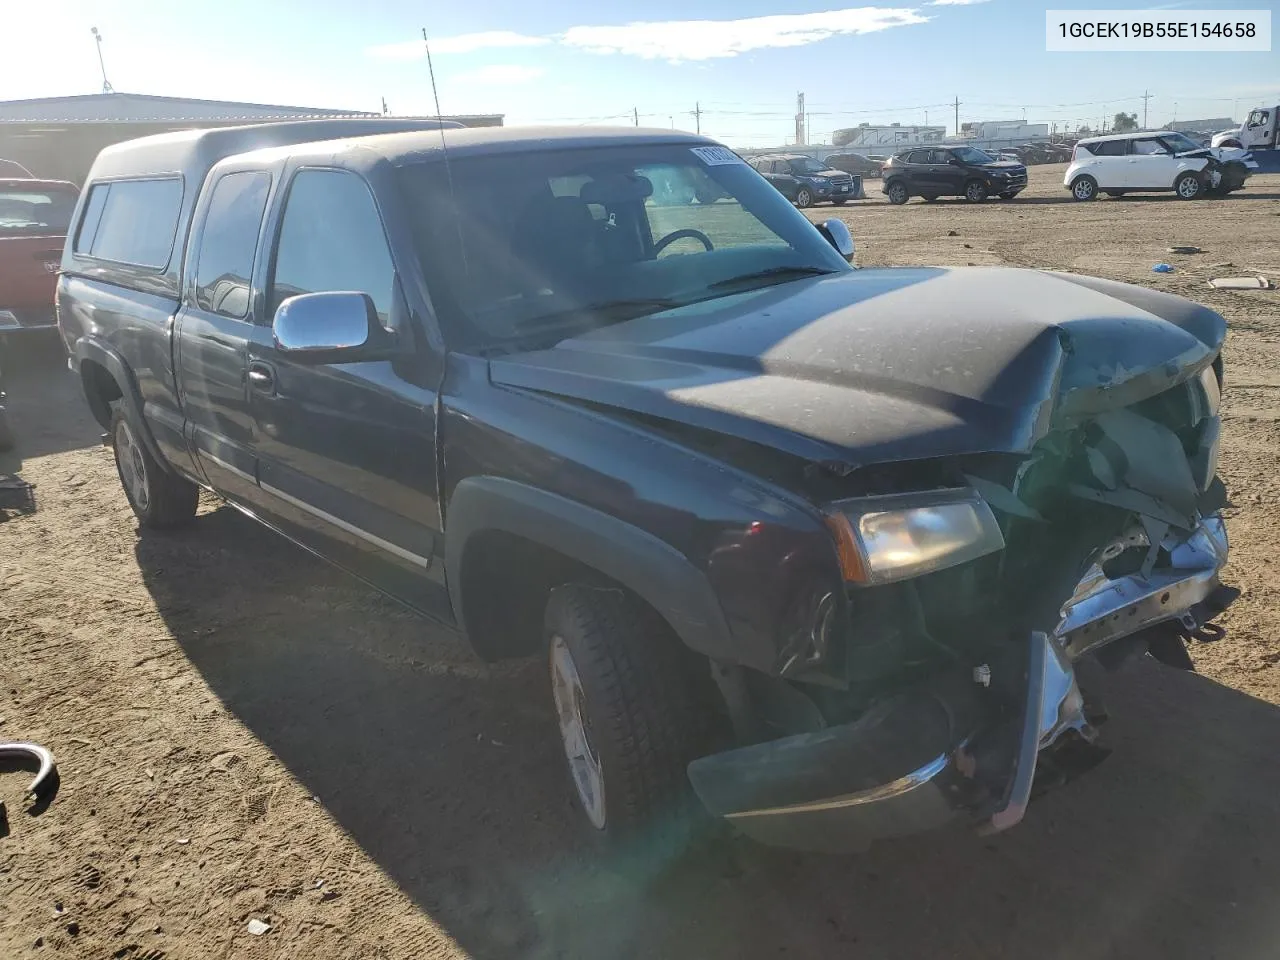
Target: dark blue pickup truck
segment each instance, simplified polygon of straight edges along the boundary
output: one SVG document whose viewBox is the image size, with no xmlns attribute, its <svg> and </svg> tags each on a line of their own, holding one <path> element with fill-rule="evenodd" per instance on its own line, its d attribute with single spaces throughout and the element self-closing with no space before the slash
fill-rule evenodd
<svg viewBox="0 0 1280 960">
<path fill-rule="evenodd" d="M 59 326 L 93 413 L 110 435 L 123 487 L 144 532 L 192 519 L 201 487 L 432 619 L 461 631 L 481 658 L 544 657 L 572 784 L 592 831 L 613 844 L 665 851 L 707 812 L 766 842 L 831 850 L 961 820 L 999 830 L 1019 821 L 1033 792 L 1097 762 L 1102 708 L 1075 668 L 1087 655 L 1111 664 L 1142 653 L 1189 668 L 1185 644 L 1235 597 L 1217 578 L 1227 553 L 1217 469 L 1223 318 L 1181 298 L 1110 281 L 1017 269 L 853 269 L 853 241 L 837 219 L 816 227 L 735 154 L 712 141 L 667 131 L 431 128 L 393 121 L 321 121 L 162 135 L 108 148 L 97 159 L 72 221 L 58 285 Z M 654 202 L 655 181 L 706 199 L 689 205 Z"/>
</svg>

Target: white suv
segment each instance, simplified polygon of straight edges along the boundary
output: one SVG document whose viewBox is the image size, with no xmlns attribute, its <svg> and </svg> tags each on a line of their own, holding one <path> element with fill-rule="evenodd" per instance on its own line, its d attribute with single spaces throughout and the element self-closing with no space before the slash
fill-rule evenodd
<svg viewBox="0 0 1280 960">
<path fill-rule="evenodd" d="M 1174 191 L 1181 199 L 1192 200 L 1208 194 L 1222 196 L 1241 187 L 1257 165 L 1244 150 L 1204 147 L 1180 133 L 1159 131 L 1088 138 L 1077 143 L 1064 178 L 1064 186 L 1080 201 L 1094 200 L 1100 191 L 1114 198 L 1130 192 Z"/>
</svg>

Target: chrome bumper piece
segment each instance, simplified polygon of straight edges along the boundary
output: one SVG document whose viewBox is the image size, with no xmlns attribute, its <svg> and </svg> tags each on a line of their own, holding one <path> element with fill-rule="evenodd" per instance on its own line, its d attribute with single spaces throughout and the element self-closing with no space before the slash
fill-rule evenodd
<svg viewBox="0 0 1280 960">
<path fill-rule="evenodd" d="M 766 779 L 784 771 L 778 760 L 794 765 L 799 757 L 809 757 L 814 768 L 826 767 L 838 757 L 820 753 L 823 743 L 844 735 L 841 728 L 800 735 L 695 761 L 690 767 L 691 780 L 708 808 L 746 833 L 766 843 L 812 849 L 839 849 L 844 836 L 863 846 L 872 840 L 928 830 L 963 814 L 982 817 L 986 832 L 1004 831 L 1022 820 L 1028 805 L 1041 752 L 1052 751 L 1070 730 L 1087 741 L 1093 739 L 1073 663 L 1082 656 L 1104 645 L 1167 621 L 1186 621 L 1190 610 L 1219 588 L 1218 575 L 1227 558 L 1228 540 L 1221 516 L 1207 517 L 1189 539 L 1168 538 L 1161 545 L 1168 559 L 1145 576 L 1138 574 L 1109 578 L 1098 564 L 1089 570 L 1062 611 L 1062 619 L 1052 635 L 1038 631 L 1029 636 L 1027 694 L 1018 728 L 1017 746 L 1002 799 L 982 812 L 964 801 L 975 763 L 969 752 L 970 735 L 955 729 L 956 738 L 945 750 L 916 763 L 914 770 L 878 785 L 818 798 L 729 808 L 714 780 L 723 776 Z M 1138 534 L 1117 544 L 1115 550 L 1147 544 Z M 737 774 L 715 762 L 738 753 Z"/>
</svg>

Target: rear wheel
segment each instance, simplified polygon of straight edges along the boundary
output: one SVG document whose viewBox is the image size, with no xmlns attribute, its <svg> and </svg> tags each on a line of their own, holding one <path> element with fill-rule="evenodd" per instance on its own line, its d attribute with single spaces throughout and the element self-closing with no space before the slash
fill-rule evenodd
<svg viewBox="0 0 1280 960">
<path fill-rule="evenodd" d="M 1203 184 L 1197 173 L 1187 172 L 1178 177 L 1174 185 L 1174 191 L 1181 200 L 1196 200 L 1203 194 Z"/>
<path fill-rule="evenodd" d="M 811 191 L 808 188 L 802 187 L 797 191 L 795 202 L 796 206 L 803 209 L 812 206 L 813 200 Z"/>
<path fill-rule="evenodd" d="M 198 489 L 195 484 L 166 470 L 151 455 L 141 440 L 139 431 L 129 420 L 121 406 L 117 405 L 113 413 L 110 434 L 118 473 L 127 498 L 141 526 L 151 528 L 173 527 L 188 522 L 194 517 L 198 502 Z"/>
<path fill-rule="evenodd" d="M 714 748 L 715 713 L 709 674 L 656 614 L 622 590 L 571 584 L 553 590 L 545 615 L 553 697 L 563 746 L 574 790 L 593 834 L 611 851 L 654 866 L 676 857 L 691 838 L 698 807 L 687 778 L 686 764 Z"/>
<path fill-rule="evenodd" d="M 890 203 L 896 205 L 901 205 L 906 203 L 909 198 L 909 193 L 905 184 L 900 181 L 892 181 L 886 188 L 886 194 Z"/>
<path fill-rule="evenodd" d="M 1083 175 L 1076 178 L 1071 185 L 1071 191 L 1075 200 L 1085 202 L 1095 200 L 1098 193 L 1098 184 L 1091 176 Z"/>
<path fill-rule="evenodd" d="M 976 180 L 972 180 L 966 185 L 964 197 L 969 203 L 980 203 L 986 200 L 988 195 L 988 190 L 986 185 Z"/>
</svg>

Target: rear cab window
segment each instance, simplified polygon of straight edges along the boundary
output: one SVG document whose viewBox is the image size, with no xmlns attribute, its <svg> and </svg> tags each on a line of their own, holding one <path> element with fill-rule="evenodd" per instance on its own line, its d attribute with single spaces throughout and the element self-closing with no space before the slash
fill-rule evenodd
<svg viewBox="0 0 1280 960">
<path fill-rule="evenodd" d="M 1095 143 L 1087 146 L 1087 150 L 1095 157 L 1107 157 L 1124 156 L 1126 153 L 1127 141 L 1123 140 L 1109 140 Z"/>
<path fill-rule="evenodd" d="M 0 237 L 43 236 L 66 236 L 78 195 L 74 188 L 59 189 L 51 186 L 21 186 L 8 185 L 0 187 Z"/>
<path fill-rule="evenodd" d="M 76 256 L 161 271 L 168 265 L 172 255 L 183 194 L 183 181 L 178 177 L 104 181 L 92 185 L 74 242 L 73 251 Z"/>
</svg>

